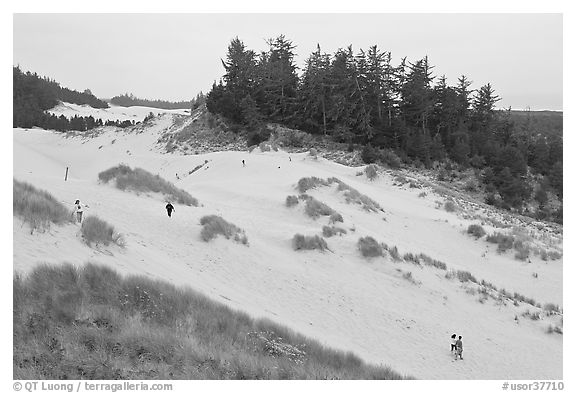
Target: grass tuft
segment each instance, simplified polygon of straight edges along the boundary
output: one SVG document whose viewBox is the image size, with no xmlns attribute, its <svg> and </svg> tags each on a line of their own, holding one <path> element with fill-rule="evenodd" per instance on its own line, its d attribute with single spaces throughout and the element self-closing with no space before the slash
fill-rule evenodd
<svg viewBox="0 0 576 393">
<path fill-rule="evenodd" d="M 292 240 L 292 243 L 294 250 L 314 250 L 319 249 L 317 250 L 323 251 L 328 250 L 328 246 L 325 240 L 317 235 L 311 236 L 306 236 L 299 234 L 295 234 Z"/>
<path fill-rule="evenodd" d="M 322 233 L 324 237 L 331 237 L 337 235 L 341 236 L 342 235 L 348 233 L 345 229 L 333 226 L 323 226 L 323 231 Z"/>
<path fill-rule="evenodd" d="M 140 168 L 132 169 L 126 165 L 122 164 L 101 172 L 98 176 L 100 181 L 107 183 L 115 178 L 115 186 L 121 190 L 131 190 L 141 192 L 155 192 L 163 194 L 173 202 L 189 206 L 198 206 L 199 202 L 186 191 L 178 188 L 173 184 L 160 177 Z"/>
<path fill-rule="evenodd" d="M 201 217 L 200 223 L 203 227 L 200 234 L 202 239 L 207 242 L 213 239 L 219 235 L 223 236 L 227 239 L 231 239 L 244 245 L 248 245 L 248 240 L 245 234 L 244 230 L 231 223 L 228 222 L 221 217 L 214 215 L 209 215 Z"/>
<path fill-rule="evenodd" d="M 89 216 L 83 220 L 81 227 L 81 231 L 84 241 L 90 246 L 93 244 L 99 244 L 108 245 L 112 243 L 122 247 L 125 245 L 123 237 L 114 230 L 114 227 L 96 216 Z"/>
<path fill-rule="evenodd" d="M 286 197 L 286 201 L 285 203 L 287 207 L 291 207 L 297 205 L 299 202 L 298 197 L 294 195 L 290 195 Z"/>
<path fill-rule="evenodd" d="M 68 223 L 72 221 L 70 212 L 50 194 L 46 191 L 37 189 L 33 186 L 27 183 L 18 181 L 13 179 L 13 214 L 19 217 L 25 222 L 29 224 L 32 230 L 43 230 L 48 229 L 51 223 L 58 224 Z"/>
<path fill-rule="evenodd" d="M 482 226 L 481 226 L 477 224 L 473 224 L 469 226 L 467 230 L 467 233 L 473 236 L 477 239 L 478 239 L 485 235 L 486 233 Z"/>
<path fill-rule="evenodd" d="M 384 248 L 373 238 L 369 236 L 359 238 L 357 245 L 359 250 L 364 257 L 369 258 L 375 257 L 382 256 L 384 252 Z"/>
<path fill-rule="evenodd" d="M 13 281 L 13 379 L 72 380 L 123 380 L 262 379 L 400 379 L 405 378 L 387 367 L 368 365 L 351 353 L 333 350 L 273 322 L 253 319 L 241 312 L 235 311 L 191 290 L 139 276 L 122 277 L 110 268 L 92 264 L 76 268 L 70 264 L 38 266 L 26 276 L 15 275 Z"/>
</svg>

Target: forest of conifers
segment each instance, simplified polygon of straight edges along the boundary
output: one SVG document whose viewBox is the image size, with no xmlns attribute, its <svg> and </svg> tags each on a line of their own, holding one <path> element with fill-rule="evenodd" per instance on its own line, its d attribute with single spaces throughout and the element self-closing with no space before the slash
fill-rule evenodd
<svg viewBox="0 0 576 393">
<path fill-rule="evenodd" d="M 550 192 L 562 199 L 562 116 L 551 122 L 532 122 L 532 116 L 518 116 L 518 112 L 495 109 L 499 99 L 490 83 L 472 91 L 468 76 L 460 76 L 455 86 L 448 85 L 446 76 L 433 77 L 433 68 L 427 57 L 411 62 L 405 58 L 393 66 L 390 52 L 382 51 L 376 46 L 354 53 L 352 47 L 337 50 L 334 54 L 323 53 L 319 45 L 308 57 L 299 75 L 295 61 L 295 45 L 283 35 L 267 41 L 269 50 L 259 53 L 248 49 L 238 37 L 231 41 L 223 64 L 224 76 L 207 94 L 206 104 L 209 111 L 223 116 L 249 132 L 249 142 L 257 143 L 268 138 L 269 131 L 263 123 L 273 122 L 318 135 L 324 135 L 337 142 L 363 147 L 363 157 L 366 162 L 378 161 L 383 151 L 392 151 L 407 163 L 429 167 L 434 163 L 454 163 L 464 168 L 473 167 L 481 171 L 481 178 L 488 192 L 487 202 L 521 210 L 525 203 L 536 198 L 542 211 L 546 209 L 547 196 Z M 561 208 L 556 214 L 556 220 L 561 222 Z"/>
</svg>

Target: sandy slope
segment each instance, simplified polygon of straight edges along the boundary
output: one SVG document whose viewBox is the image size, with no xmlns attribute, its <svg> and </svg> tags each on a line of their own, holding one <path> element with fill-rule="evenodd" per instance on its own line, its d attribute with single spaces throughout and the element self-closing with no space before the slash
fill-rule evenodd
<svg viewBox="0 0 576 393">
<path fill-rule="evenodd" d="M 76 116 L 92 116 L 96 119 L 100 118 L 104 121 L 111 120 L 118 120 L 122 121 L 127 120 L 141 121 L 151 112 L 157 115 L 162 113 L 181 114 L 189 114 L 190 110 L 179 109 L 175 110 L 169 110 L 139 106 L 125 107 L 110 104 L 109 108 L 96 109 L 86 105 L 80 105 L 66 102 L 62 102 L 57 106 L 47 111 L 58 116 L 63 115 L 68 118 Z"/>
<path fill-rule="evenodd" d="M 219 301 L 257 316 L 270 318 L 336 348 L 353 351 L 370 362 L 388 364 L 396 370 L 423 379 L 549 379 L 562 377 L 562 335 L 544 333 L 547 326 L 555 320 L 533 321 L 519 316 L 529 305 L 497 304 L 492 298 L 482 304 L 476 295 L 466 294 L 466 285 L 444 278 L 445 271 L 384 259 L 364 260 L 355 247 L 358 237 L 369 235 L 392 246 L 397 245 L 401 252 L 423 252 L 446 263 L 450 268 L 468 270 L 478 278 L 544 302 L 562 303 L 562 261 L 544 262 L 534 257 L 531 264 L 515 261 L 511 255 L 496 255 L 495 248 L 462 233 L 471 222 L 435 208 L 435 197 L 417 198 L 420 191 L 393 187 L 391 177 L 384 176 L 374 182 L 355 174 L 358 170 L 323 160 L 314 160 L 303 154 L 289 156 L 284 152 L 223 152 L 194 156 L 161 155 L 154 143 L 171 121 L 170 115 L 163 115 L 146 132 L 129 134 L 109 131 L 94 138 L 66 138 L 44 130 L 14 130 L 14 177 L 45 189 L 70 206 L 77 197 L 90 206 L 86 214 L 96 214 L 112 224 L 125 236 L 127 248 L 91 249 L 82 243 L 76 226 L 53 227 L 48 233 L 31 235 L 18 219 L 14 220 L 14 270 L 25 271 L 39 263 L 66 261 L 79 264 L 89 261 L 110 265 L 122 272 L 143 274 L 190 286 Z M 287 195 L 296 194 L 294 184 L 303 176 L 337 177 L 378 201 L 384 207 L 385 213 L 368 213 L 349 203 L 333 188 L 322 188 L 309 192 L 343 214 L 347 236 L 326 239 L 332 252 L 293 252 L 289 241 L 295 233 L 319 234 L 327 219 L 308 219 L 300 205 L 290 209 L 283 204 Z M 203 206 L 195 208 L 176 205 L 175 216 L 167 218 L 162 197 L 122 192 L 97 182 L 97 173 L 121 162 L 141 167 L 175 182 L 200 200 Z M 218 238 L 210 243 L 201 242 L 199 218 L 207 214 L 218 214 L 246 230 L 249 247 Z M 449 352 L 449 334 L 456 333 L 464 335 L 464 362 L 453 362 Z M 209 164 L 191 175 L 184 175 L 207 159 Z M 419 283 L 413 284 L 401 276 L 409 270 Z M 71 167 L 69 181 L 63 182 L 65 166 Z"/>
</svg>

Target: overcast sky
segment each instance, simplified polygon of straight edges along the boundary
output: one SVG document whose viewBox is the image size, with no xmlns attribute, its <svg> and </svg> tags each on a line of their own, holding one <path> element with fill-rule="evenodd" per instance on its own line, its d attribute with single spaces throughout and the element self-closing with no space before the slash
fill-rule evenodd
<svg viewBox="0 0 576 393">
<path fill-rule="evenodd" d="M 174 100 L 189 100 L 200 91 L 208 92 L 213 82 L 223 75 L 220 59 L 225 57 L 229 41 L 237 35 L 250 48 L 258 52 L 267 49 L 265 40 L 283 34 L 296 45 L 296 61 L 300 67 L 318 43 L 328 54 L 351 44 L 355 52 L 375 44 L 383 50 L 392 52 L 392 63 L 397 64 L 405 55 L 411 62 L 428 55 L 435 76 L 445 74 L 452 85 L 462 73 L 473 81 L 474 89 L 490 82 L 502 100 L 497 104 L 501 107 L 562 110 L 562 14 L 14 14 L 14 65 L 55 79 L 63 86 L 78 90 L 90 89 L 98 97 L 107 98 L 127 92 L 142 98 Z"/>
</svg>

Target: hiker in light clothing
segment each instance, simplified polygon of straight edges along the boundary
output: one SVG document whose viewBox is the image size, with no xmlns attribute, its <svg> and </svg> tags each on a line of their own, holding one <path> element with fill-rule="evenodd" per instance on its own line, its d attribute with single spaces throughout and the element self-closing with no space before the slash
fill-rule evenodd
<svg viewBox="0 0 576 393">
<path fill-rule="evenodd" d="M 456 338 L 456 334 L 453 334 L 451 337 L 451 352 L 455 351 L 456 349 L 456 343 L 457 339 Z"/>
<path fill-rule="evenodd" d="M 77 221 L 79 223 L 83 222 L 82 221 L 82 219 L 83 209 L 79 199 L 78 201 L 78 198 L 75 202 L 75 205 L 74 210 L 72 214 L 76 213 Z"/>
<path fill-rule="evenodd" d="M 459 336 L 458 340 L 456 342 L 456 351 L 455 360 L 457 360 L 459 355 L 461 360 L 463 360 L 462 353 L 463 351 L 462 336 Z"/>
</svg>

